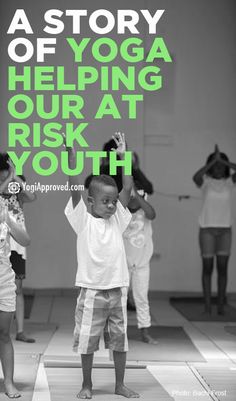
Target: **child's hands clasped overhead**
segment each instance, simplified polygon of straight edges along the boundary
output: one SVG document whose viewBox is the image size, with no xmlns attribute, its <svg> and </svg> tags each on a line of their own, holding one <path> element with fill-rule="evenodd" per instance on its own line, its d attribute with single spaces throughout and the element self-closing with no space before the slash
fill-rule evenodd
<svg viewBox="0 0 236 401">
<path fill-rule="evenodd" d="M 73 147 L 71 147 L 67 146 L 66 134 L 63 132 L 61 133 L 63 140 L 63 145 L 67 151 L 69 151 L 72 156 L 75 156 L 75 151 Z"/>
<path fill-rule="evenodd" d="M 8 163 L 10 167 L 9 172 L 10 170 L 9 176 L 9 180 L 13 182 L 17 182 L 20 186 L 22 190 L 23 189 L 22 182 L 23 182 L 21 178 L 22 177 L 17 176 L 16 173 L 15 167 L 11 159 L 10 160 L 9 158 Z"/>
<path fill-rule="evenodd" d="M 217 144 L 215 146 L 215 155 L 214 160 L 215 162 L 219 162 L 226 166 L 229 166 L 230 164 L 230 162 L 229 162 L 223 158 L 221 153 Z"/>
<path fill-rule="evenodd" d="M 220 151 L 218 146 L 216 143 L 215 148 L 215 161 L 222 161 Z"/>
</svg>

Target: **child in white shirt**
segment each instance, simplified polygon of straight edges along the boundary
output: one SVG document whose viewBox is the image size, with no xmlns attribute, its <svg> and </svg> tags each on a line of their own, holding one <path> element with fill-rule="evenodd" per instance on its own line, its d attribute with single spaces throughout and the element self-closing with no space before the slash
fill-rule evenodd
<svg viewBox="0 0 236 401">
<path fill-rule="evenodd" d="M 123 236 L 125 245 L 126 254 L 130 276 L 131 287 L 133 294 L 136 310 L 138 324 L 138 328 L 140 329 L 142 341 L 151 344 L 157 344 L 157 341 L 150 336 L 148 328 L 150 328 L 151 324 L 150 310 L 148 296 L 150 269 L 150 260 L 153 253 L 152 227 L 151 222 L 156 216 L 155 210 L 153 208 L 145 198 L 145 194 L 143 190 L 137 190 L 134 185 L 128 207 L 132 215 L 131 221 Z"/>
<path fill-rule="evenodd" d="M 77 302 L 75 317 L 74 344 L 74 350 L 81 353 L 83 377 L 83 383 L 78 398 L 88 399 L 92 398 L 92 381 L 91 377 L 94 353 L 98 348 L 100 337 L 104 331 L 105 346 L 113 351 L 116 378 L 115 393 L 128 398 L 136 398 L 140 396 L 123 384 L 126 360 L 126 352 L 128 348 L 127 335 L 127 316 L 126 307 L 129 278 L 122 235 L 132 217 L 126 207 L 129 201 L 132 184 L 132 176 L 123 176 L 123 190 L 119 194 L 115 181 L 108 175 L 94 176 L 89 185 L 88 198 L 91 208 L 91 213 L 88 212 L 83 200 L 79 191 L 71 191 L 72 196 L 64 212 L 77 235 L 77 249 L 78 267 L 76 279 L 76 283 L 81 289 Z M 126 149 L 124 134 L 117 133 L 114 137 L 117 145 L 116 151 L 122 158 Z M 68 148 L 70 168 L 74 166 L 74 157 L 72 148 Z M 78 176 L 69 177 L 71 185 L 78 185 Z"/>
<path fill-rule="evenodd" d="M 215 152 L 209 155 L 205 165 L 194 174 L 193 179 L 196 185 L 202 189 L 203 197 L 203 203 L 201 213 L 199 217 L 199 241 L 202 259 L 202 281 L 205 309 L 205 314 L 211 314 L 211 280 L 214 264 L 214 258 L 216 258 L 216 264 L 218 276 L 218 300 L 217 311 L 220 316 L 225 314 L 224 307 L 227 283 L 227 271 L 231 248 L 232 236 L 231 196 L 232 189 L 236 182 L 236 164 L 230 162 L 226 154 L 220 152 L 216 144 Z M 231 176 L 230 172 L 231 169 L 235 171 Z"/>
</svg>

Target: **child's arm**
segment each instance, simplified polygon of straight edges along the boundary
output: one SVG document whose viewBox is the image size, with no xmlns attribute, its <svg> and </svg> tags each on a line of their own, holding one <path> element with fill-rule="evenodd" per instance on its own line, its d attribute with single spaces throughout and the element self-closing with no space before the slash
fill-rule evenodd
<svg viewBox="0 0 236 401">
<path fill-rule="evenodd" d="M 31 202 L 35 200 L 36 200 L 36 196 L 35 192 L 30 191 L 25 188 L 25 190 L 23 185 L 25 181 L 20 177 L 18 176 L 14 176 L 13 180 L 17 182 L 20 184 L 21 188 L 21 190 L 18 195 L 19 200 L 21 203 L 22 204 L 26 202 Z"/>
<path fill-rule="evenodd" d="M 21 190 L 18 195 L 19 200 L 22 205 L 25 202 L 31 202 L 35 200 L 36 198 L 36 194 L 33 192 L 24 189 L 24 181 L 21 177 L 16 175 L 15 171 L 15 167 L 12 162 L 13 161 L 9 160 L 8 163 L 9 164 L 12 178 L 12 181 L 14 181 L 18 183 L 20 185 L 21 189 Z"/>
<path fill-rule="evenodd" d="M 155 219 L 156 215 L 156 213 L 154 209 L 143 197 L 139 195 L 136 188 L 134 186 L 133 188 L 135 193 L 135 197 L 136 197 L 138 201 L 140 206 L 144 212 L 145 213 L 145 217 L 149 220 L 151 220 Z"/>
<path fill-rule="evenodd" d="M 234 170 L 234 172 L 231 177 L 233 182 L 236 183 L 236 164 L 229 161 L 230 162 L 228 162 L 222 158 L 220 158 L 220 160 L 222 163 L 223 164 L 230 168 L 230 169 Z"/>
<path fill-rule="evenodd" d="M 203 183 L 203 177 L 214 164 L 215 162 L 215 160 L 212 160 L 211 163 L 208 164 L 199 169 L 194 175 L 193 178 L 194 183 L 199 187 L 201 187 Z"/>
<path fill-rule="evenodd" d="M 80 183 L 77 175 L 74 176 L 69 176 L 69 182 L 71 194 L 72 198 L 73 208 L 75 208 L 79 202 L 81 198 L 81 193 L 78 188 L 79 188 Z M 71 147 L 67 147 L 66 142 L 66 137 L 64 133 L 63 132 L 64 145 L 68 153 L 69 165 L 70 169 L 72 169 L 72 171 L 75 167 L 75 152 L 73 148 Z M 78 189 L 73 189 L 76 188 Z"/>
<path fill-rule="evenodd" d="M 28 234 L 25 228 L 14 221 L 12 217 L 10 216 L 6 207 L 1 209 L 0 218 L 0 222 L 5 222 L 8 226 L 10 230 L 10 233 L 15 240 L 17 242 L 24 247 L 28 246 L 30 243 L 30 239 Z"/>
<path fill-rule="evenodd" d="M 8 188 L 8 184 L 12 181 L 13 175 L 13 173 L 11 169 L 9 169 L 9 174 L 5 180 L 0 184 L 0 193 L 2 193 Z"/>
<path fill-rule="evenodd" d="M 194 183 L 199 187 L 201 187 L 203 183 L 203 177 L 216 162 L 218 159 L 219 161 L 219 150 L 217 144 L 215 147 L 215 156 L 210 163 L 207 164 L 201 168 L 194 174 L 193 179 Z"/>
<path fill-rule="evenodd" d="M 236 164 L 231 162 L 229 162 L 229 167 L 234 170 L 234 172 L 231 177 L 233 182 L 236 183 Z"/>
<path fill-rule="evenodd" d="M 30 238 L 25 228 L 22 226 L 18 224 L 8 215 L 8 217 L 6 220 L 7 223 L 10 228 L 10 233 L 16 242 L 17 242 L 24 247 L 28 246 L 30 243 Z"/>
<path fill-rule="evenodd" d="M 133 180 L 132 176 L 130 176 L 124 175 L 124 169 L 122 169 L 122 187 L 123 187 L 120 193 L 119 194 L 119 199 L 123 206 L 123 207 L 127 207 L 130 197 L 131 191 L 133 184 Z M 126 148 L 125 136 L 124 133 L 117 132 L 113 137 L 113 138 L 116 142 L 117 148 L 112 150 L 117 152 L 121 159 L 123 159 Z"/>
</svg>

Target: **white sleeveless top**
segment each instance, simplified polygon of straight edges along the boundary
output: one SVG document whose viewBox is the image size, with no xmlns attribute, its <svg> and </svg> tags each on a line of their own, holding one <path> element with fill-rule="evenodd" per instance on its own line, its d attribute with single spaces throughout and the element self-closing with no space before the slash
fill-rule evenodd
<svg viewBox="0 0 236 401">
<path fill-rule="evenodd" d="M 202 208 L 199 218 L 199 223 L 200 227 L 204 228 L 209 227 L 231 227 L 232 223 L 231 201 L 232 191 L 234 184 L 231 177 L 227 179 L 215 179 L 205 176 L 202 188 L 203 195 L 203 199 Z"/>
</svg>

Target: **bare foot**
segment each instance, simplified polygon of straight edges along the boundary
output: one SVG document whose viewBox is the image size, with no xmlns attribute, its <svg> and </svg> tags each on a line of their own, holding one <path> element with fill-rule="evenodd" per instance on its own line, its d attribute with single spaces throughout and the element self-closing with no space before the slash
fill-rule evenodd
<svg viewBox="0 0 236 401">
<path fill-rule="evenodd" d="M 35 343 L 35 339 L 28 337 L 23 333 L 25 332 L 20 332 L 16 334 L 16 341 L 21 341 L 27 343 Z"/>
<path fill-rule="evenodd" d="M 139 398 L 140 396 L 139 394 L 130 389 L 124 385 L 118 385 L 120 386 L 116 386 L 115 390 L 115 394 L 123 396 L 127 398 Z"/>
<path fill-rule="evenodd" d="M 8 397 L 9 398 L 20 398 L 21 396 L 21 395 L 16 388 L 13 383 L 10 383 L 6 384 L 5 382 L 5 393 Z"/>
<path fill-rule="evenodd" d="M 82 399 L 91 399 L 92 397 L 92 389 L 88 387 L 83 387 L 79 393 L 77 394 L 77 398 Z"/>
<path fill-rule="evenodd" d="M 152 338 L 149 334 L 144 334 L 146 335 L 142 335 L 142 341 L 149 344 L 156 345 L 158 344 L 158 341 Z"/>
<path fill-rule="evenodd" d="M 152 338 L 149 333 L 148 328 L 141 328 L 141 337 L 142 341 L 149 344 L 155 345 L 159 342 L 158 341 Z"/>
</svg>

